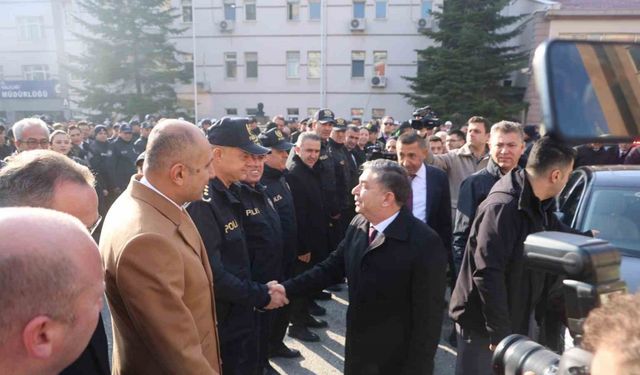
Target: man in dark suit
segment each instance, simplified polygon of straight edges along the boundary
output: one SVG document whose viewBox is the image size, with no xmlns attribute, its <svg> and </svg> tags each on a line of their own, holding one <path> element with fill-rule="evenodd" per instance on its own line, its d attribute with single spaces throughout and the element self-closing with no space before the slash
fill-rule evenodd
<svg viewBox="0 0 640 375">
<path fill-rule="evenodd" d="M 450 266 L 453 260 L 451 253 L 452 233 L 451 210 L 451 204 L 448 177 L 443 170 L 425 164 L 429 151 L 426 140 L 415 133 L 408 133 L 399 137 L 397 144 L 398 161 L 407 172 L 411 181 L 411 196 L 407 205 L 415 217 L 429 225 L 439 236 L 447 252 Z"/>
<path fill-rule="evenodd" d="M 288 295 L 297 295 L 333 284 L 346 276 L 349 281 L 349 300 L 344 373 L 373 375 L 392 374 L 432 374 L 433 361 L 440 333 L 445 285 L 446 252 L 438 236 L 432 229 L 416 218 L 404 206 L 410 194 L 410 188 L 406 171 L 396 163 L 388 160 L 376 160 L 366 163 L 358 184 L 353 190 L 358 214 L 352 221 L 343 240 L 335 251 L 324 261 L 305 273 L 282 283 Z"/>
<path fill-rule="evenodd" d="M 98 225 L 101 219 L 98 213 L 98 198 L 93 186 L 95 180 L 91 171 L 86 167 L 61 154 L 46 150 L 36 150 L 25 153 L 21 153 L 12 158 L 0 174 L 0 207 L 21 206 L 43 207 L 69 214 L 77 218 L 92 232 Z M 91 339 L 85 349 L 77 359 L 62 371 L 61 375 L 85 374 L 90 375 L 106 375 L 110 374 L 108 355 L 107 339 L 101 315 Z M 37 197 L 50 197 L 43 201 Z"/>
</svg>

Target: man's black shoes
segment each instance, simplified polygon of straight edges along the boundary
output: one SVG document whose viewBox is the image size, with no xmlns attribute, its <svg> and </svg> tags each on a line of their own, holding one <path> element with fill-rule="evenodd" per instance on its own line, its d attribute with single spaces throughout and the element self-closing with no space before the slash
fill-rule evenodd
<svg viewBox="0 0 640 375">
<path fill-rule="evenodd" d="M 282 344 L 275 348 L 270 350 L 269 356 L 272 358 L 276 357 L 289 358 L 293 358 L 300 357 L 301 353 L 297 350 L 289 348 L 286 345 Z"/>
<path fill-rule="evenodd" d="M 308 309 L 309 313 L 312 315 L 317 316 L 321 316 L 326 315 L 326 309 L 317 304 L 316 302 L 312 300 L 309 304 Z"/>
<path fill-rule="evenodd" d="M 307 316 L 303 322 L 304 323 L 306 327 L 315 328 L 323 328 L 328 327 L 328 323 L 326 321 L 318 319 L 310 315 L 307 315 Z"/>
<path fill-rule="evenodd" d="M 320 337 L 316 334 L 310 331 L 304 326 L 299 326 L 293 325 L 288 328 L 288 335 L 293 338 L 303 341 L 308 342 L 320 342 Z"/>
</svg>

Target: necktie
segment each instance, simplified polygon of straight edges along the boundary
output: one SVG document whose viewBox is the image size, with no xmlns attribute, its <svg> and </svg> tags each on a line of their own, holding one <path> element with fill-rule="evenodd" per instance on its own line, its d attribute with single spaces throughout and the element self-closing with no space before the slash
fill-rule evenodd
<svg viewBox="0 0 640 375">
<path fill-rule="evenodd" d="M 409 196 L 407 200 L 407 205 L 406 203 L 407 208 L 411 211 L 413 211 L 413 193 L 412 189 L 411 184 L 413 180 L 416 176 L 417 175 L 413 174 L 409 176 L 410 189 Z"/>
<path fill-rule="evenodd" d="M 373 226 L 370 226 L 369 231 L 369 244 L 371 244 L 375 238 L 377 236 L 378 232 Z"/>
</svg>

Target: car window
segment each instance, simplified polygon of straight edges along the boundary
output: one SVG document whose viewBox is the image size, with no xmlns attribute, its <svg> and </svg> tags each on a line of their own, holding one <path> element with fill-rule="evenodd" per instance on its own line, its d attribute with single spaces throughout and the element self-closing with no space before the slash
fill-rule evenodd
<svg viewBox="0 0 640 375">
<path fill-rule="evenodd" d="M 615 246 L 623 250 L 638 252 L 640 256 L 640 188 L 608 188 L 594 188 L 587 206 L 581 230 L 597 229 L 600 232 L 598 237 L 609 241 Z"/>
<path fill-rule="evenodd" d="M 560 211 L 564 213 L 563 222 L 568 225 L 572 225 L 582 195 L 586 184 L 586 178 L 580 173 L 574 173 L 570 178 L 564 190 L 560 195 L 559 204 Z"/>
</svg>

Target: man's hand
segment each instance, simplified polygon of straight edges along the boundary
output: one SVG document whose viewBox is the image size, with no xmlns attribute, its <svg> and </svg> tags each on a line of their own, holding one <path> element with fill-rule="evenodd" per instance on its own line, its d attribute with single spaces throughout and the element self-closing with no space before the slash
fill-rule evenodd
<svg viewBox="0 0 640 375">
<path fill-rule="evenodd" d="M 298 256 L 298 260 L 305 263 L 309 263 L 311 259 L 311 252 L 308 252 L 308 253 Z"/>
<path fill-rule="evenodd" d="M 280 284 L 275 281 L 270 281 L 267 285 L 269 289 L 269 294 L 271 298 L 269 304 L 264 308 L 268 310 L 279 308 L 290 303 L 286 296 L 286 292 L 284 287 Z"/>
</svg>

